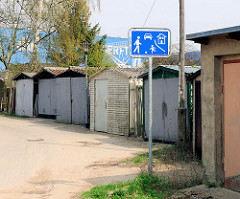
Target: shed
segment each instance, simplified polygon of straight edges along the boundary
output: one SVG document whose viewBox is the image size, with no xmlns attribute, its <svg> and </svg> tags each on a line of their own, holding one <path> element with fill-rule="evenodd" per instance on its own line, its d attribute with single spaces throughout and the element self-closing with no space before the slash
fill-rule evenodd
<svg viewBox="0 0 240 199">
<path fill-rule="evenodd" d="M 193 140 L 192 138 L 193 153 L 200 159 L 202 159 L 202 129 L 201 122 L 202 124 L 201 111 L 201 70 L 198 70 L 198 71 L 189 75 L 187 79 L 192 85 L 192 128 Z"/>
<path fill-rule="evenodd" d="M 57 121 L 58 121 L 66 123 L 83 124 L 87 124 L 88 122 L 88 87 L 86 87 L 85 70 L 81 67 L 69 67 L 69 69 L 57 76 L 56 81 L 57 108 Z"/>
<path fill-rule="evenodd" d="M 226 187 L 240 192 L 240 133 L 240 64 L 240 26 L 221 29 L 197 33 L 187 35 L 187 39 L 201 44 L 202 63 L 201 76 L 202 128 L 202 159 L 205 170 L 205 181 L 209 183 L 213 183 L 217 185 L 225 184 Z"/>
<path fill-rule="evenodd" d="M 90 131 L 100 131 L 109 133 L 113 134 L 124 135 L 128 135 L 134 133 L 137 125 L 136 122 L 137 121 L 135 116 L 136 112 L 136 90 L 138 83 L 142 81 L 136 78 L 143 72 L 143 69 L 125 68 L 105 68 L 91 76 L 89 84 L 90 104 Z"/>
<path fill-rule="evenodd" d="M 67 68 L 57 67 L 45 67 L 38 73 L 33 77 L 38 80 L 38 95 L 37 100 L 38 100 L 37 104 L 38 110 L 38 116 L 52 117 L 55 118 L 57 114 L 57 107 L 56 80 L 56 76 L 57 76 L 64 72 L 68 70 Z"/>
<path fill-rule="evenodd" d="M 23 116 L 27 116 L 32 117 L 34 113 L 34 81 L 33 76 L 37 73 L 30 73 L 22 72 L 13 79 L 14 80 L 16 81 L 16 110 L 15 108 L 16 115 Z"/>
<path fill-rule="evenodd" d="M 179 80 L 178 76 L 179 66 L 161 65 L 153 69 L 152 73 L 153 82 L 152 80 L 153 98 L 153 110 L 152 135 L 153 139 L 168 142 L 176 142 L 177 138 L 177 126 L 178 96 L 178 84 Z M 144 131 L 143 138 L 148 138 L 149 120 L 148 114 L 149 110 L 148 96 L 149 92 L 148 79 L 148 71 L 138 77 L 143 78 L 143 133 Z M 191 95 L 191 89 L 188 83 L 186 86 L 186 104 L 190 109 Z M 185 72 L 186 76 L 189 74 L 199 70 L 199 67 L 193 67 L 185 66 Z M 190 115 L 188 112 L 188 119 L 187 124 L 190 124 Z"/>
</svg>

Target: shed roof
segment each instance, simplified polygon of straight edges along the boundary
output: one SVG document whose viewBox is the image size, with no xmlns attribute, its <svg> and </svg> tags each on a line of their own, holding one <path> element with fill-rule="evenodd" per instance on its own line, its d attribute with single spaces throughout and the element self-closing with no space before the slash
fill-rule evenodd
<svg viewBox="0 0 240 199">
<path fill-rule="evenodd" d="M 236 27 L 232 27 L 220 29 L 208 31 L 200 32 L 199 33 L 187 34 L 186 37 L 187 40 L 191 40 L 195 42 L 196 43 L 205 44 L 207 45 L 209 41 L 209 38 L 212 37 L 221 36 L 229 39 L 233 39 L 240 40 L 240 26 L 234 26 Z"/>
<path fill-rule="evenodd" d="M 187 78 L 188 81 L 192 81 L 193 80 L 199 76 L 201 75 L 201 69 L 199 70 L 194 73 L 190 74 Z"/>
<path fill-rule="evenodd" d="M 63 73 L 68 70 L 68 68 L 58 67 L 44 67 L 41 71 L 34 76 L 34 78 L 38 79 L 53 78 L 54 78 L 59 75 Z"/>
<path fill-rule="evenodd" d="M 17 75 L 12 79 L 14 80 L 27 79 L 31 79 L 38 73 L 33 73 L 21 72 L 21 73 Z"/>
<path fill-rule="evenodd" d="M 94 78 L 95 77 L 101 73 L 105 71 L 110 71 L 117 74 L 124 76 L 127 78 L 136 78 L 143 73 L 147 71 L 146 70 L 145 68 L 105 68 L 101 70 L 91 76 L 90 75 L 90 79 Z"/>
<path fill-rule="evenodd" d="M 175 65 L 161 65 L 157 67 L 152 70 L 152 74 L 153 73 L 157 72 L 161 70 L 166 71 L 172 73 L 178 73 L 179 71 L 179 66 Z M 199 66 L 185 66 L 185 74 L 190 75 L 188 74 L 194 73 L 199 70 L 200 70 L 201 67 Z M 139 78 L 143 78 L 147 76 L 148 76 L 148 71 L 139 76 Z"/>
<path fill-rule="evenodd" d="M 85 68 L 81 67 L 78 67 L 70 66 L 68 69 L 56 77 L 78 77 L 85 76 Z"/>
</svg>

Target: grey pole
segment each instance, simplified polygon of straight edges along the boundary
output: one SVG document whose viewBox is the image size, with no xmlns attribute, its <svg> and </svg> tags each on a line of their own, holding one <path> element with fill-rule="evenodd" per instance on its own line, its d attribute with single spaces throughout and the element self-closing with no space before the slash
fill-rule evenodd
<svg viewBox="0 0 240 199">
<path fill-rule="evenodd" d="M 149 174 L 152 174 L 152 57 L 149 57 L 149 65 L 148 72 L 149 88 L 149 134 L 148 138 L 149 144 Z"/>
<path fill-rule="evenodd" d="M 88 55 L 86 50 L 85 55 L 85 79 L 86 83 L 85 81 L 86 87 L 86 92 L 87 104 L 86 119 L 86 126 L 88 123 L 88 105 L 89 107 L 88 100 L 88 73 L 87 75 L 88 71 L 87 64 L 87 60 L 88 56 L 87 58 Z"/>
<path fill-rule="evenodd" d="M 179 97 L 178 116 L 178 134 L 177 143 L 178 147 L 182 148 L 185 146 L 186 142 L 186 117 L 185 98 L 185 74 L 184 70 L 185 60 L 185 39 L 184 20 L 184 0 L 179 0 L 179 4 L 180 22 L 180 50 L 179 61 L 180 59 L 179 66 Z"/>
</svg>

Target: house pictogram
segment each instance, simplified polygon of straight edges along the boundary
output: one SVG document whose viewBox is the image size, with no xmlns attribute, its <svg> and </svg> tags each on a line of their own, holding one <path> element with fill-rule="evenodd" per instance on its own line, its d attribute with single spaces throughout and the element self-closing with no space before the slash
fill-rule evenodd
<svg viewBox="0 0 240 199">
<path fill-rule="evenodd" d="M 157 37 L 158 39 L 158 44 L 165 44 L 165 40 L 167 36 L 163 35 L 165 34 L 160 33 Z"/>
</svg>

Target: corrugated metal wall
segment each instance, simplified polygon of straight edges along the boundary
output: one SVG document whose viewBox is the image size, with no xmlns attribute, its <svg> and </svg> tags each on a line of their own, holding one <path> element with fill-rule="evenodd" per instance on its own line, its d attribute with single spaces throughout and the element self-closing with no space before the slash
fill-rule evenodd
<svg viewBox="0 0 240 199">
<path fill-rule="evenodd" d="M 171 78 L 167 79 L 153 79 L 153 128 L 152 126 L 153 139 L 158 139 L 158 140 L 175 142 L 177 138 L 177 121 L 178 99 L 178 78 Z M 148 106 L 149 108 L 148 101 L 148 79 L 144 83 L 144 87 L 145 109 L 145 131 L 148 138 L 148 130 L 149 126 L 148 121 Z"/>
<path fill-rule="evenodd" d="M 27 116 L 32 117 L 33 115 L 33 95 L 34 81 L 31 79 L 21 79 L 23 80 L 18 80 L 16 83 L 16 115 L 23 116 Z"/>
<path fill-rule="evenodd" d="M 71 105 L 70 86 L 70 78 L 56 78 L 56 85 L 57 103 L 57 121 L 68 123 L 71 123 Z"/>
<path fill-rule="evenodd" d="M 39 114 L 48 115 L 55 115 L 57 114 L 56 97 L 56 79 L 40 79 L 39 82 L 38 108 Z"/>
<path fill-rule="evenodd" d="M 83 77 L 69 78 L 71 77 L 67 77 L 63 78 L 56 78 L 56 85 L 57 107 L 57 121 L 63 122 L 65 123 L 84 124 L 86 123 L 87 107 L 87 97 L 85 87 L 85 78 Z"/>
<path fill-rule="evenodd" d="M 85 124 L 87 120 L 86 121 L 87 113 L 87 96 L 85 84 L 85 77 L 80 77 L 76 78 L 71 78 L 72 97 L 72 123 L 77 124 Z"/>
</svg>

